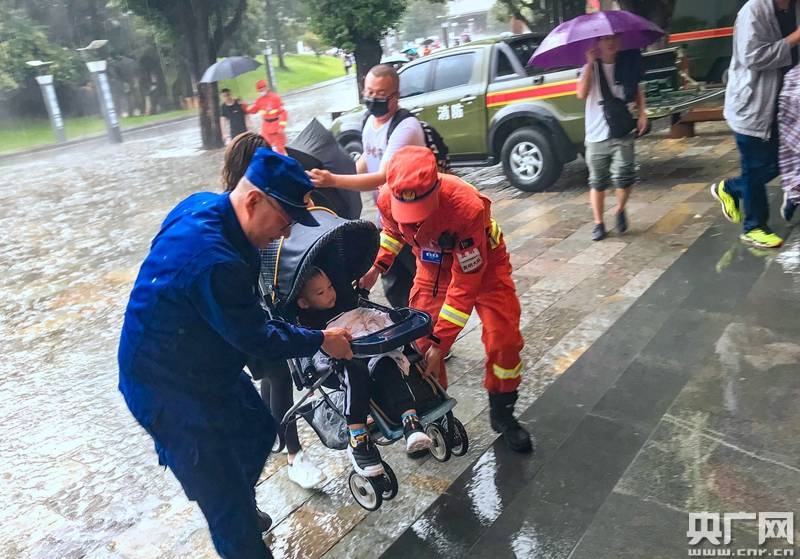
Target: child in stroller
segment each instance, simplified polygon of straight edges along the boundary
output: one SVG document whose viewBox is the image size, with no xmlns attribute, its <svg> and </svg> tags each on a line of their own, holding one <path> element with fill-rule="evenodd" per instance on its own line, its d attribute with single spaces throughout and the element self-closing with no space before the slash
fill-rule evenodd
<svg viewBox="0 0 800 559">
<path fill-rule="evenodd" d="M 400 349 L 395 349 L 387 353 L 367 358 L 356 358 L 344 364 L 345 415 L 350 436 L 348 451 L 355 469 L 359 474 L 369 477 L 382 476 L 384 472 L 379 451 L 371 441 L 367 428 L 367 416 L 370 410 L 370 398 L 384 409 L 400 412 L 407 453 L 412 454 L 431 448 L 432 440 L 423 432 L 411 391 L 402 376 L 409 374 L 411 364 Z M 356 337 L 377 331 L 394 324 L 388 314 L 373 308 L 358 307 L 336 316 L 337 294 L 328 276 L 320 267 L 312 266 L 301 281 L 300 294 L 297 300 L 298 320 L 301 325 L 312 328 L 331 327 L 343 327 Z M 328 357 L 320 352 L 313 357 L 313 363 L 318 373 L 335 366 Z"/>
<path fill-rule="evenodd" d="M 287 360 L 295 386 L 302 394 L 280 423 L 286 425 L 303 417 L 315 431 L 326 448 L 341 450 L 348 448 L 351 437 L 347 429 L 346 365 L 357 375 L 360 362 L 362 378 L 369 378 L 369 360 L 388 354 L 401 361 L 400 352 L 410 362 L 410 374 L 403 379 L 396 360 L 378 358 L 373 377 L 382 375 L 384 366 L 391 369 L 391 387 L 398 379 L 410 389 L 415 404 L 395 404 L 399 409 L 390 409 L 396 395 L 381 399 L 382 382 L 363 384 L 373 393 L 368 397 L 370 422 L 365 423 L 371 444 L 387 445 L 404 438 L 404 426 L 401 417 L 403 411 L 418 412 L 418 422 L 431 442 L 430 453 L 436 461 L 445 462 L 452 456 L 463 456 L 468 452 L 469 442 L 465 428 L 452 412 L 457 402 L 434 380 L 423 377 L 422 356 L 412 342 L 431 334 L 431 317 L 424 312 L 408 308 L 391 309 L 365 299 L 354 284 L 372 266 L 379 247 L 379 232 L 373 223 L 363 220 L 345 220 L 325 208 L 311 207 L 319 227 L 293 226 L 290 236 L 275 242 L 262 252 L 260 286 L 265 308 L 271 317 L 295 323 L 324 324 L 332 317 L 356 309 L 373 309 L 381 312 L 369 314 L 370 334 L 355 334 L 350 344 L 357 359 L 324 364 L 327 369 L 319 370 L 312 359 L 304 358 Z M 398 481 L 389 465 L 382 460 L 383 476 L 367 476 L 354 469 L 349 473 L 348 484 L 355 501 L 368 510 L 377 510 L 385 500 L 393 499 L 398 493 Z M 314 267 L 322 269 L 336 293 L 334 308 L 326 311 L 315 310 L 307 298 L 314 298 L 313 290 L 306 292 L 305 304 L 299 301 Z M 373 316 L 389 317 L 386 327 L 374 332 Z M 281 429 L 275 449 L 281 449 Z"/>
</svg>

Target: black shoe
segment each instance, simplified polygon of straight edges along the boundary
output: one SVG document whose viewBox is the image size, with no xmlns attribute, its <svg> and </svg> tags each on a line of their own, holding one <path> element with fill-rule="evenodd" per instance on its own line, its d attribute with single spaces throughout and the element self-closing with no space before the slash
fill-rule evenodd
<svg viewBox="0 0 800 559">
<path fill-rule="evenodd" d="M 598 223 L 600 224 L 595 224 L 591 237 L 593 241 L 598 241 L 603 240 L 606 236 L 606 231 L 605 227 L 603 223 Z"/>
<path fill-rule="evenodd" d="M 514 416 L 514 406 L 519 394 L 515 391 L 509 393 L 489 394 L 490 408 L 490 419 L 492 429 L 501 434 L 507 445 L 512 450 L 518 452 L 528 452 L 533 450 L 533 446 L 532 439 L 529 433 L 522 427 Z"/>
<path fill-rule="evenodd" d="M 626 215 L 624 209 L 616 214 L 616 228 L 619 233 L 625 233 L 628 229 L 628 223 Z"/>
<path fill-rule="evenodd" d="M 418 417 L 415 415 L 405 417 L 403 424 L 404 437 L 406 442 L 406 453 L 414 455 L 419 452 L 429 450 L 433 444 L 432 441 L 424 431 Z"/>
<path fill-rule="evenodd" d="M 348 451 L 355 471 L 359 474 L 365 477 L 376 477 L 384 475 L 384 470 L 380 454 L 377 448 L 370 439 L 368 433 L 364 433 L 355 437 L 351 436 Z"/>
<path fill-rule="evenodd" d="M 799 204 L 793 200 L 789 199 L 788 195 L 784 192 L 783 200 L 781 208 L 781 214 L 783 218 L 787 222 L 791 220 Z"/>
<path fill-rule="evenodd" d="M 259 527 L 262 533 L 268 532 L 272 525 L 272 518 L 265 512 L 257 508 L 258 521 Z"/>
</svg>

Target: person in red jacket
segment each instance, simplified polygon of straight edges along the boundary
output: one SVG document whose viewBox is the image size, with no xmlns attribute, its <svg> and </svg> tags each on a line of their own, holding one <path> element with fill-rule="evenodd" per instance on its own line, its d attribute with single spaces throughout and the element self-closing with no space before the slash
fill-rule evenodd
<svg viewBox="0 0 800 559">
<path fill-rule="evenodd" d="M 259 80 L 255 85 L 260 96 L 246 109 L 249 114 L 259 114 L 262 118 L 261 135 L 269 144 L 273 150 L 282 154 L 286 154 L 285 149 L 286 140 L 285 129 L 287 122 L 287 113 L 278 94 L 269 90 L 265 80 Z"/>
<path fill-rule="evenodd" d="M 373 266 L 358 283 L 362 288 L 371 289 L 380 274 L 388 270 L 405 243 L 411 245 L 417 260 L 417 270 L 410 296 L 410 306 L 428 313 L 435 319 L 431 337 L 417 341 L 426 358 L 426 373 L 437 378 L 446 388 L 447 378 L 443 359 L 475 308 L 483 325 L 482 339 L 487 353 L 484 384 L 489 396 L 491 426 L 502 435 L 509 447 L 516 451 L 530 451 L 533 447 L 529 433 L 519 424 L 513 413 L 522 373 L 521 351 L 524 344 L 519 328 L 520 306 L 511 276 L 512 268 L 501 230 L 491 215 L 491 201 L 471 185 L 452 175 L 438 173 L 436 159 L 429 148 L 418 146 L 406 146 L 396 152 L 387 166 L 387 182 L 381 189 L 377 202 L 383 228 L 380 239 L 380 249 Z"/>
</svg>

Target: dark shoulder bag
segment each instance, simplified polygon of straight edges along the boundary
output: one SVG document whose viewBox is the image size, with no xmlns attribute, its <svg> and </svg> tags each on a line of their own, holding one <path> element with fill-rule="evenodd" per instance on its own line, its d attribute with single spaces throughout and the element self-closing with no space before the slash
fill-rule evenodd
<svg viewBox="0 0 800 559">
<path fill-rule="evenodd" d="M 628 108 L 627 103 L 613 95 L 608 83 L 600 61 L 598 61 L 596 66 L 600 88 L 603 100 L 602 105 L 604 116 L 609 126 L 611 137 L 616 139 L 625 137 L 631 133 L 636 127 L 636 123 Z"/>
</svg>

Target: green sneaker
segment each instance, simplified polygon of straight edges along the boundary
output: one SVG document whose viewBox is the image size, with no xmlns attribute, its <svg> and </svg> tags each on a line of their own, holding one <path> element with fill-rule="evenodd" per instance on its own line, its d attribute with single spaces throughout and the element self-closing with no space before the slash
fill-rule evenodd
<svg viewBox="0 0 800 559">
<path fill-rule="evenodd" d="M 742 216 L 737 199 L 724 190 L 725 181 L 723 180 L 713 184 L 710 186 L 711 196 L 720 203 L 723 214 L 726 219 L 733 223 L 740 223 L 742 220 Z"/>
<path fill-rule="evenodd" d="M 778 236 L 767 229 L 763 228 L 755 228 L 740 236 L 741 240 L 753 246 L 760 248 L 777 248 L 783 245 L 783 240 Z"/>
</svg>

